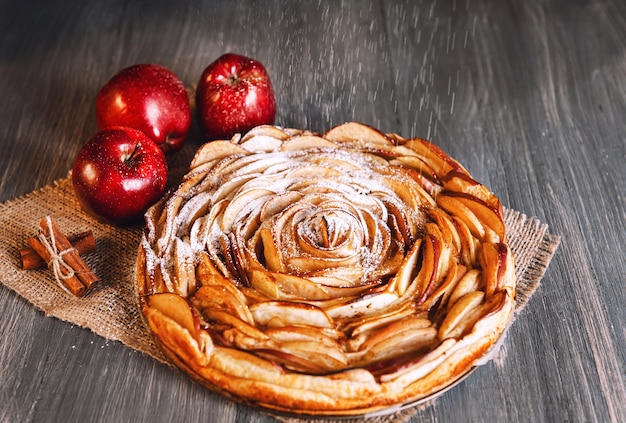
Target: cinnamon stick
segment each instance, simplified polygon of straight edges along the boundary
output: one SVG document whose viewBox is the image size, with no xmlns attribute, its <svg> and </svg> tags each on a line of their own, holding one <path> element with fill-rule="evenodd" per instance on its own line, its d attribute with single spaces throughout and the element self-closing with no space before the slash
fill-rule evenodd
<svg viewBox="0 0 626 423">
<path fill-rule="evenodd" d="M 95 251 L 95 239 L 92 231 L 85 231 L 67 238 L 71 244 L 77 251 L 80 257 Z M 46 266 L 46 263 L 42 257 L 32 248 L 24 248 L 19 251 L 23 270 L 31 270 L 41 268 Z"/>
<path fill-rule="evenodd" d="M 63 261 L 73 270 L 80 281 L 89 289 L 94 283 L 98 281 L 98 277 L 92 272 L 78 253 L 72 246 L 70 242 L 61 231 L 56 223 L 48 216 L 40 222 L 41 231 L 45 237 L 53 241 L 58 252 L 63 252 Z"/>
<path fill-rule="evenodd" d="M 86 292 L 86 287 L 76 276 L 76 274 L 70 276 L 66 273 L 58 276 L 58 280 L 74 295 L 81 298 Z M 38 254 L 49 264 L 53 259 L 52 255 L 48 248 L 42 244 L 40 240 L 34 237 L 27 238 L 27 242 L 32 249 Z M 61 270 L 62 274 L 65 271 Z"/>
</svg>

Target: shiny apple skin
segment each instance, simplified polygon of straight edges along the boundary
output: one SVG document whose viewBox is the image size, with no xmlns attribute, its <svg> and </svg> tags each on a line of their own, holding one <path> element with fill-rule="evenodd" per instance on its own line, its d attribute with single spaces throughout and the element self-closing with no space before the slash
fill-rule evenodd
<svg viewBox="0 0 626 423">
<path fill-rule="evenodd" d="M 274 123 L 276 112 L 276 102 L 274 92 L 270 78 L 265 68 L 259 61 L 233 53 L 227 53 L 218 58 L 203 71 L 196 90 L 196 104 L 198 115 L 198 119 L 206 137 L 210 140 L 221 139 L 229 139 L 236 133 L 244 133 L 256 126 Z"/>
<path fill-rule="evenodd" d="M 96 98 L 96 117 L 98 128 L 102 129 L 112 126 L 126 126 L 142 131 L 152 139 L 167 153 L 173 153 L 180 150 L 184 145 L 191 123 L 191 114 L 188 94 L 183 84 L 173 72 L 162 66 L 154 64 L 138 64 L 123 69 L 113 76 L 99 91 Z"/>
<path fill-rule="evenodd" d="M 83 210 L 101 221 L 115 225 L 124 225 L 139 221 L 150 206 L 160 199 L 166 190 L 168 166 L 165 154 L 154 142 L 141 131 L 125 127 L 111 127 L 100 131 L 95 135 L 81 148 L 75 160 L 72 172 L 72 180 L 74 191 Z"/>
</svg>

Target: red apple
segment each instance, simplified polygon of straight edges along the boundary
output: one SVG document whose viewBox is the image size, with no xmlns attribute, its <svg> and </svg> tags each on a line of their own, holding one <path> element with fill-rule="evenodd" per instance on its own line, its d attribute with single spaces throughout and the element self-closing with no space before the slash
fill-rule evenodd
<svg viewBox="0 0 626 423">
<path fill-rule="evenodd" d="M 167 161 L 164 153 L 154 142 L 141 131 L 126 127 L 110 127 L 100 131 L 83 146 L 76 157 L 72 172 L 73 188 L 82 208 L 88 213 L 105 222 L 118 225 L 122 225 L 139 220 L 147 209 L 161 197 L 166 189 L 167 175 Z"/>
<path fill-rule="evenodd" d="M 220 57 L 205 69 L 199 81 L 196 93 L 196 103 L 200 125 L 209 139 L 229 139 L 236 133 L 244 133 L 256 126 L 264 124 L 273 124 L 276 112 L 276 104 L 272 84 L 265 68 L 259 61 L 236 54 L 229 53 Z"/>
<path fill-rule="evenodd" d="M 166 153 L 178 151 L 182 148 L 189 130 L 191 121 L 191 115 L 188 95 L 182 83 L 175 74 L 166 68 L 155 64 L 139 64 L 123 69 L 112 77 L 98 92 L 96 100 L 96 117 L 99 130 L 112 126 L 126 126 L 142 131 L 157 143 Z"/>
</svg>

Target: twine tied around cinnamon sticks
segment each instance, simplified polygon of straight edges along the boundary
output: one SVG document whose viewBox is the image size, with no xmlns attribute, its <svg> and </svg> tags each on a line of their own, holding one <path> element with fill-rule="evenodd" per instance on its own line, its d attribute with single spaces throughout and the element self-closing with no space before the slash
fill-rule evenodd
<svg viewBox="0 0 626 423">
<path fill-rule="evenodd" d="M 75 275 L 75 271 L 64 261 L 63 256 L 71 251 L 76 251 L 73 247 L 59 252 L 56 246 L 53 233 L 51 236 L 52 238 L 50 243 L 43 233 L 39 233 L 38 238 L 44 246 L 48 252 L 50 259 L 48 266 L 52 271 L 58 284 L 69 293 L 71 293 L 61 281 L 61 279 L 66 280 L 71 278 Z"/>
<path fill-rule="evenodd" d="M 80 251 L 68 239 L 61 231 L 56 223 L 49 215 L 40 221 L 40 230 L 37 236 L 28 238 L 26 242 L 35 253 L 42 258 L 53 273 L 58 285 L 66 292 L 81 298 L 99 279 L 89 268 L 80 255 Z M 38 267 L 29 250 L 21 250 L 23 269 Z M 88 240 L 82 245 L 83 253 L 92 252 L 95 247 L 92 234 L 87 234 L 79 240 Z"/>
</svg>

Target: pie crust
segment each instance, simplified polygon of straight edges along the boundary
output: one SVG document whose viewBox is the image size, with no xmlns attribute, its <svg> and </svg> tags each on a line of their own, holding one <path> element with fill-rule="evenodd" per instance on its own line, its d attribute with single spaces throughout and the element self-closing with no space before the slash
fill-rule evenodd
<svg viewBox="0 0 626 423">
<path fill-rule="evenodd" d="M 466 169 L 429 141 L 383 133 L 367 125 L 350 122 L 322 134 L 263 125 L 231 140 L 208 142 L 198 150 L 182 183 L 146 213 L 146 228 L 137 254 L 137 286 L 142 312 L 160 346 L 176 365 L 202 384 L 236 400 L 275 411 L 317 416 L 354 416 L 380 412 L 431 396 L 456 382 L 484 358 L 504 332 L 514 309 L 515 282 L 513 257 L 508 246 L 500 201 L 493 193 L 472 178 Z"/>
</svg>

